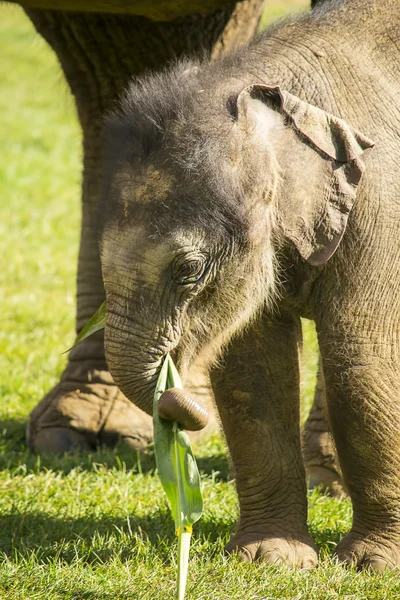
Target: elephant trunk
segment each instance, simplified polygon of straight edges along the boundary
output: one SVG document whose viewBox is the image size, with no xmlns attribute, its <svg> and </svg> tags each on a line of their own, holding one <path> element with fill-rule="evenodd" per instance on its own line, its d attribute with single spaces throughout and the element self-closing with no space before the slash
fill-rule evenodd
<svg viewBox="0 0 400 600">
<path fill-rule="evenodd" d="M 203 429 L 208 424 L 208 415 L 207 411 L 188 395 L 186 391 L 178 388 L 171 388 L 164 392 L 159 399 L 158 408 L 159 414 L 163 419 L 176 421 L 185 429 L 196 431 Z"/>
<path fill-rule="evenodd" d="M 153 401 L 156 384 L 163 359 L 168 349 L 164 349 L 165 343 L 161 345 L 152 344 L 151 348 L 144 340 L 149 340 L 148 334 L 144 335 L 137 331 L 127 334 L 126 330 L 122 332 L 120 328 L 107 324 L 105 335 L 105 347 L 108 366 L 115 382 L 128 399 L 145 412 L 152 415 L 153 411 Z M 173 388 L 163 393 L 159 400 L 159 414 L 163 419 L 176 421 L 185 429 L 196 431 L 202 429 L 208 424 L 208 412 L 189 396 L 185 390 Z"/>
</svg>

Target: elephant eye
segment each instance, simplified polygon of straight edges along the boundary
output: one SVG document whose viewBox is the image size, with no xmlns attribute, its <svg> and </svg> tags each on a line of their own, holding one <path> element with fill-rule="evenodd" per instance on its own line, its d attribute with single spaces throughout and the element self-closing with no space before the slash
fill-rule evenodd
<svg viewBox="0 0 400 600">
<path fill-rule="evenodd" d="M 185 285 L 197 283 L 201 279 L 205 272 L 206 268 L 206 262 L 204 257 L 192 257 L 194 258 L 179 259 L 173 263 L 173 278 L 176 284 Z"/>
</svg>

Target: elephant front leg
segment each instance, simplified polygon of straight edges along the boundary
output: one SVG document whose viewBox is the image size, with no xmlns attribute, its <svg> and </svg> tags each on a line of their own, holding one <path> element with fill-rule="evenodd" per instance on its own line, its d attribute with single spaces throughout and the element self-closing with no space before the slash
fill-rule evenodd
<svg viewBox="0 0 400 600">
<path fill-rule="evenodd" d="M 336 553 L 340 560 L 358 567 L 369 567 L 379 572 L 389 568 L 400 567 L 400 362 L 398 354 L 398 325 L 386 323 L 375 313 L 377 327 L 370 320 L 351 317 L 346 321 L 347 325 L 337 325 L 332 336 L 332 327 L 320 326 L 320 345 L 323 359 L 330 419 L 345 483 L 353 504 L 353 522 L 351 530 L 337 546 Z"/>
<path fill-rule="evenodd" d="M 239 552 L 243 560 L 252 561 L 260 558 L 271 564 L 283 564 L 305 568 L 315 566 L 317 562 L 317 552 L 307 528 L 307 504 L 305 475 L 302 463 L 300 442 L 298 342 L 301 324 L 288 315 L 272 322 L 265 317 L 261 319 L 249 330 L 231 344 L 219 368 L 213 372 L 211 377 L 216 400 L 233 462 L 240 508 L 240 518 L 237 531 L 226 549 L 231 552 Z"/>
</svg>

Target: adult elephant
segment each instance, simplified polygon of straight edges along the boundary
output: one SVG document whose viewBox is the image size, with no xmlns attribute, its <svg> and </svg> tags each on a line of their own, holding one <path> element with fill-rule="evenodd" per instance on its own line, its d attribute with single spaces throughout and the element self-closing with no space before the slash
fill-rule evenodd
<svg viewBox="0 0 400 600">
<path fill-rule="evenodd" d="M 265 0 L 249 0 L 228 4 L 223 0 L 192 1 L 185 3 L 161 2 L 120 2 L 117 8 L 110 3 L 110 13 L 97 12 L 96 1 L 85 3 L 84 12 L 73 12 L 74 2 L 70 0 L 56 4 L 59 10 L 52 10 L 52 0 L 25 0 L 24 4 L 26 12 L 36 28 L 56 53 L 75 99 L 83 134 L 84 163 L 82 193 L 82 224 L 78 268 L 76 329 L 77 333 L 104 300 L 104 290 L 100 266 L 95 215 L 102 167 L 101 120 L 131 78 L 149 70 L 159 69 L 172 60 L 185 56 L 195 57 L 207 51 L 213 59 L 240 44 L 246 43 L 255 33 Z M 112 446 L 121 438 L 136 449 L 148 443 L 152 435 L 152 425 L 149 417 L 129 402 L 114 384 L 105 362 L 103 333 L 99 332 L 70 353 L 68 363 L 59 382 L 32 411 L 27 430 L 30 447 L 37 452 L 62 452 L 77 449 L 93 449 L 100 443 Z M 313 484 L 323 482 L 334 490 L 338 480 L 333 451 L 324 416 L 320 384 L 315 403 L 305 429 L 305 454 Z M 197 396 L 201 395 L 203 403 L 209 403 L 209 388 L 200 366 L 192 373 L 192 387 Z M 106 3 L 99 3 L 102 11 Z M 216 426 L 212 418 L 210 428 Z"/>
<path fill-rule="evenodd" d="M 170 2 L 119 2 L 119 9 L 131 14 L 96 13 L 96 1 L 84 3 L 86 12 L 72 12 L 68 10 L 44 10 L 43 6 L 52 7 L 53 2 L 25 0 L 22 4 L 37 30 L 46 40 L 56 53 L 75 100 L 83 135 L 82 221 L 77 280 L 77 308 L 76 327 L 77 333 L 103 301 L 105 296 L 101 273 L 96 224 L 96 209 L 103 163 L 101 135 L 103 115 L 112 108 L 118 96 L 131 78 L 149 70 L 156 70 L 183 56 L 195 57 L 207 52 L 214 58 L 238 44 L 246 43 L 255 33 L 265 0 L 249 0 L 228 4 L 223 0 L 193 1 L 179 4 L 181 12 Z M 61 452 L 77 449 L 92 449 L 99 443 L 114 445 L 120 437 L 136 448 L 148 443 L 152 434 L 152 421 L 128 401 L 114 384 L 107 368 L 104 355 L 103 333 L 99 332 L 72 351 L 60 381 L 32 411 L 27 430 L 30 447 L 37 452 Z M 57 2 L 57 7 L 74 7 L 74 1 Z M 110 3 L 110 10 L 115 10 L 115 3 Z"/>
</svg>

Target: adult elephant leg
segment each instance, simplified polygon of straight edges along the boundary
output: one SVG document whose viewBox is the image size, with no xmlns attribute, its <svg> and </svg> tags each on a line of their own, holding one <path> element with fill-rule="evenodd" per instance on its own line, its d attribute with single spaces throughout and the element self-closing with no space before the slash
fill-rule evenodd
<svg viewBox="0 0 400 600">
<path fill-rule="evenodd" d="M 321 360 L 320 358 L 318 369 L 317 384 L 315 392 L 314 401 L 310 413 L 303 429 L 302 441 L 303 449 L 303 456 L 308 484 L 310 489 L 321 486 L 332 496 L 339 497 L 346 494 L 342 480 L 340 468 L 330 428 L 328 424 L 325 391 L 325 384 Z"/>
<path fill-rule="evenodd" d="M 75 99 L 83 134 L 84 164 L 82 198 L 82 222 L 77 284 L 77 332 L 105 299 L 97 241 L 96 210 L 102 171 L 101 117 L 111 107 L 132 76 L 150 69 L 160 69 L 170 61 L 183 56 L 203 55 L 205 49 L 213 56 L 217 56 L 237 44 L 247 42 L 255 32 L 264 0 L 249 0 L 226 6 L 205 15 L 192 15 L 168 22 L 154 22 L 144 17 L 35 10 L 26 11 L 36 28 L 55 51 Z M 31 413 L 28 428 L 28 438 L 31 448 L 37 451 L 65 451 L 77 448 L 94 448 L 99 442 L 114 445 L 121 437 L 136 448 L 143 446 L 151 439 L 152 429 L 150 418 L 128 402 L 115 386 L 106 366 L 102 333 L 98 333 L 71 352 L 68 363 L 59 383 L 38 405 Z"/>
<path fill-rule="evenodd" d="M 220 366 L 211 376 L 214 392 L 234 466 L 240 509 L 240 519 L 236 533 L 228 545 L 227 550 L 239 553 L 243 560 L 250 561 L 261 559 L 270 564 L 279 563 L 304 568 L 314 566 L 317 561 L 317 554 L 307 528 L 307 506 L 305 474 L 301 456 L 299 410 L 299 359 L 300 321 L 287 314 L 271 322 L 265 317 L 231 344 Z"/>
</svg>

